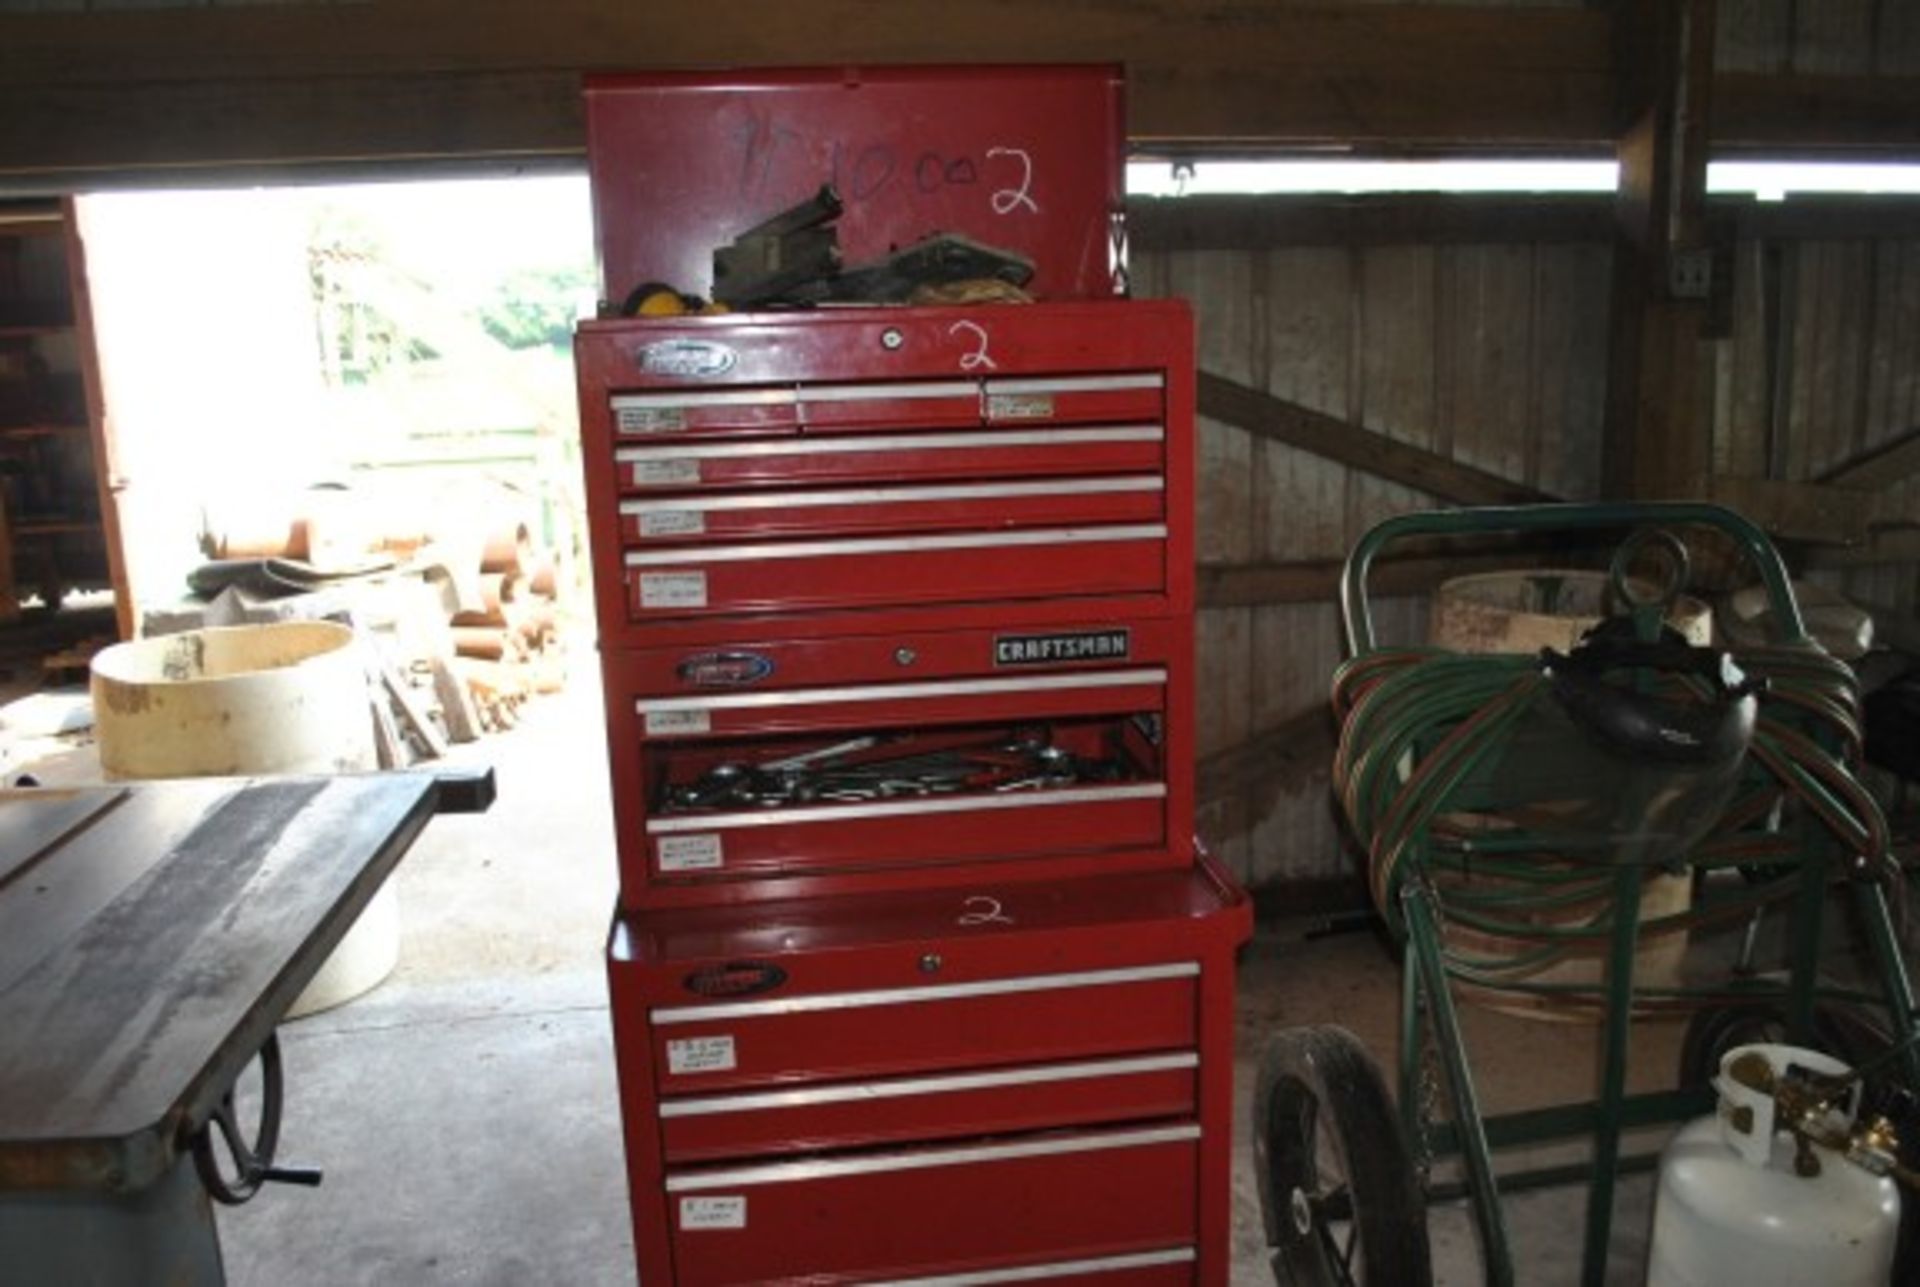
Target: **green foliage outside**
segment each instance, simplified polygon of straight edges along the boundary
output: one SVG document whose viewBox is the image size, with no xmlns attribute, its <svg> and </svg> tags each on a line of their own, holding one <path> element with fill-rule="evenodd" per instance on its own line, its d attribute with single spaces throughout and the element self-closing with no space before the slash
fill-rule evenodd
<svg viewBox="0 0 1920 1287">
<path fill-rule="evenodd" d="M 590 265 L 579 265 L 517 270 L 501 281 L 493 297 L 479 305 L 478 317 L 486 332 L 510 348 L 550 347 L 563 352 L 569 351 L 576 319 L 577 300 L 591 297 L 596 284 Z"/>
<path fill-rule="evenodd" d="M 309 258 L 319 347 L 327 376 L 333 384 L 362 384 L 378 378 L 382 372 L 434 360 L 441 356 L 431 339 L 412 330 L 403 316 L 382 305 L 404 293 L 413 305 L 432 297 L 431 311 L 445 308 L 466 317 L 492 338 L 511 350 L 546 348 L 567 355 L 581 300 L 594 298 L 594 273 L 589 262 L 511 267 L 481 286 L 466 280 L 460 300 L 414 273 L 390 251 L 378 229 L 349 210 L 329 204 L 316 211 L 309 243 Z"/>
</svg>

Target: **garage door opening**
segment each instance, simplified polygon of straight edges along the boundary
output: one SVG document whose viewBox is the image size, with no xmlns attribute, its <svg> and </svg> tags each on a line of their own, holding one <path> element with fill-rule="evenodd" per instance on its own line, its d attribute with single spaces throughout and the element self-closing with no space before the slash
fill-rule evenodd
<svg viewBox="0 0 1920 1287">
<path fill-rule="evenodd" d="M 442 653 L 473 675 L 483 723 L 512 713 L 485 709 L 494 690 L 557 685 L 587 573 L 570 347 L 574 322 L 595 308 L 590 212 L 581 176 L 250 190 L 104 194 L 77 200 L 129 582 L 142 634 L 308 614 L 353 616 L 384 633 L 387 666 L 422 676 L 428 653 Z"/>
</svg>

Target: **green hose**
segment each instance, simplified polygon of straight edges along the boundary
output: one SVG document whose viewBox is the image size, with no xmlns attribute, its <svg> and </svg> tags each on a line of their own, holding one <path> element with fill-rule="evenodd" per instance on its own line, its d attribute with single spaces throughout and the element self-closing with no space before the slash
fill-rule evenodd
<svg viewBox="0 0 1920 1287">
<path fill-rule="evenodd" d="M 1501 765 L 1524 721 L 1553 703 L 1541 661 L 1528 655 L 1458 654 L 1431 648 L 1366 650 L 1341 666 L 1333 679 L 1333 706 L 1342 730 L 1333 766 L 1333 787 L 1351 832 L 1366 854 L 1372 900 L 1397 933 L 1404 933 L 1398 906 L 1404 881 L 1418 878 L 1433 890 L 1443 921 L 1477 935 L 1478 957 L 1449 945 L 1448 969 L 1473 982 L 1524 989 L 1524 979 L 1566 959 L 1603 955 L 1611 929 L 1611 875 L 1621 861 L 1645 863 L 1650 880 L 1672 859 L 1620 851 L 1608 836 L 1558 829 L 1527 798 L 1498 799 Z M 1640 924 L 1641 937 L 1683 933 L 1710 923 L 1747 915 L 1798 890 L 1797 866 L 1834 854 L 1838 874 L 1895 881 L 1886 819 L 1854 773 L 1861 756 L 1859 701 L 1852 670 L 1810 644 L 1756 649 L 1736 655 L 1742 671 L 1768 682 L 1740 784 L 1714 824 L 1681 861 L 1689 869 L 1742 868 L 1750 881 L 1736 893 Z M 1649 680 L 1659 697 L 1706 701 L 1704 688 L 1690 677 L 1665 675 Z"/>
</svg>

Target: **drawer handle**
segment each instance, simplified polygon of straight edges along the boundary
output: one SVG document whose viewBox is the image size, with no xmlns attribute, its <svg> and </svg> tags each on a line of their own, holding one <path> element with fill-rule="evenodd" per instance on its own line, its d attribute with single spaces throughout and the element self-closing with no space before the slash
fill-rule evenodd
<svg viewBox="0 0 1920 1287">
<path fill-rule="evenodd" d="M 971 381 L 919 382 L 824 385 L 800 385 L 797 391 L 798 401 L 803 404 L 850 403 L 886 401 L 978 398 L 979 386 Z"/>
<path fill-rule="evenodd" d="M 814 1181 L 944 1167 L 982 1164 L 1195 1141 L 1200 1138 L 1201 1129 L 1196 1123 L 1168 1127 L 954 1149 L 922 1150 L 886 1155 L 818 1159 L 667 1176 L 665 1188 L 670 1193 L 770 1184 Z"/>
<path fill-rule="evenodd" d="M 1157 443 L 1164 440 L 1164 430 L 1159 424 L 1013 431 L 999 430 L 908 435 L 812 436 L 783 438 L 772 441 L 682 444 L 618 448 L 614 459 L 622 464 L 661 459 L 690 460 L 929 451 L 959 449 L 997 449 L 1013 446 L 1055 446 L 1097 443 Z"/>
<path fill-rule="evenodd" d="M 1197 1068 L 1199 1061 L 1196 1052 L 1186 1051 L 1170 1054 L 1110 1060 L 1044 1065 L 1000 1071 L 897 1079 L 766 1092 L 665 1100 L 659 1106 L 659 1116 L 664 1119 L 807 1107 L 826 1104 L 904 1098 L 1070 1081 L 1081 1081 Z"/>
<path fill-rule="evenodd" d="M 1108 392 L 1162 389 L 1165 384 L 1164 376 L 1158 373 L 1134 373 L 1098 376 L 1062 377 L 1004 377 L 988 379 L 985 387 L 987 395 L 1039 395 L 1084 392 Z"/>
<path fill-rule="evenodd" d="M 744 544 L 651 551 L 627 551 L 623 561 L 630 567 L 729 562 L 754 562 L 784 559 L 923 553 L 928 551 L 1163 541 L 1169 532 L 1164 524 L 1127 524 L 1122 525 L 996 532 L 969 532 L 911 537 Z"/>
<path fill-rule="evenodd" d="M 944 1001 L 1055 990 L 1107 986 L 1198 977 L 1200 970 L 1199 962 L 1187 961 L 1103 970 L 1016 977 L 920 987 L 833 993 L 724 1004 L 653 1009 L 648 1017 L 657 1026 Z"/>
<path fill-rule="evenodd" d="M 679 712 L 760 709 L 929 698 L 1165 685 L 1167 670 L 1158 667 L 1108 671 L 1087 671 L 1013 677 L 868 685 L 731 694 L 706 697 L 666 698 L 635 701 L 635 711 L 642 716 Z"/>
<path fill-rule="evenodd" d="M 1125 475 L 1107 478 L 1082 478 L 1053 481 L 866 488 L 685 497 L 666 500 L 631 500 L 620 503 L 620 513 L 635 516 L 692 511 L 705 513 L 806 508 L 872 506 L 978 500 L 1063 497 L 1164 491 L 1164 480 L 1156 475 Z"/>
<path fill-rule="evenodd" d="M 1197 1260 L 1196 1250 L 1190 1246 L 1156 1251 L 1045 1264 L 1012 1266 L 1006 1268 L 920 1278 L 887 1280 L 876 1283 L 871 1287 L 989 1287 L 994 1284 L 1031 1282 L 1191 1263 Z"/>
<path fill-rule="evenodd" d="M 679 832 L 707 832 L 877 818 L 1092 804 L 1166 797 L 1166 784 L 1151 782 L 1126 785 L 1079 788 L 1055 788 L 975 795 L 965 795 L 820 806 L 794 806 L 733 813 L 705 814 L 648 819 L 647 835 L 667 835 Z"/>
</svg>

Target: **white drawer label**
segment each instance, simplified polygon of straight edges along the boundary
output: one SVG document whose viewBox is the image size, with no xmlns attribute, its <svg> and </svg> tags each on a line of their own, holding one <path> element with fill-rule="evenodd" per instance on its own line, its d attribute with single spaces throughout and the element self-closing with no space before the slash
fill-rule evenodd
<svg viewBox="0 0 1920 1287">
<path fill-rule="evenodd" d="M 1052 397 L 1045 395 L 1011 394 L 991 394 L 988 399 L 988 415 L 990 419 L 1000 420 L 1013 419 L 1037 419 L 1050 418 L 1054 415 L 1055 409 Z"/>
<path fill-rule="evenodd" d="M 745 1229 L 746 1225 L 746 1196 L 691 1196 L 681 1198 L 679 1220 L 681 1230 Z"/>
<path fill-rule="evenodd" d="M 658 844 L 658 867 L 664 872 L 679 872 L 721 869 L 724 859 L 722 838 L 717 834 L 687 834 L 662 837 Z"/>
<path fill-rule="evenodd" d="M 707 710 L 686 710 L 682 711 L 648 711 L 644 717 L 645 732 L 651 736 L 703 734 L 711 730 L 711 716 Z"/>
<path fill-rule="evenodd" d="M 635 486 L 667 486 L 699 483 L 701 476 L 700 462 L 696 459 L 668 458 L 635 461 L 632 465 L 632 476 Z"/>
<path fill-rule="evenodd" d="M 704 514 L 699 511 L 673 510 L 669 511 L 647 511 L 639 515 L 639 532 L 642 537 L 654 537 L 705 534 Z"/>
<path fill-rule="evenodd" d="M 661 406 L 657 407 L 620 407 L 617 412 L 617 424 L 619 432 L 626 434 L 644 434 L 684 430 L 686 422 L 684 409 L 678 406 Z"/>
<path fill-rule="evenodd" d="M 670 1040 L 667 1044 L 667 1058 L 669 1074 L 680 1075 L 733 1070 L 736 1066 L 735 1042 L 731 1035 Z"/>
<path fill-rule="evenodd" d="M 642 608 L 703 608 L 707 606 L 707 575 L 702 571 L 654 573 L 640 573 L 640 597 Z"/>
</svg>

